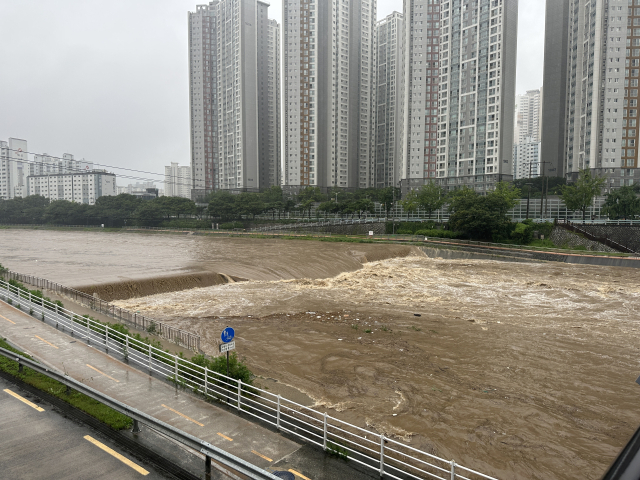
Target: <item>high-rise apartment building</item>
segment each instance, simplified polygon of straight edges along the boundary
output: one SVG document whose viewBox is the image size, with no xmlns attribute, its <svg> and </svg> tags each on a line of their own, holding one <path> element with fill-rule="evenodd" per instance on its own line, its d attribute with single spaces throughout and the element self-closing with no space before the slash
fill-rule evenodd
<svg viewBox="0 0 640 480">
<path fill-rule="evenodd" d="M 413 186 L 422 185 L 425 181 L 436 178 L 438 154 L 439 97 L 440 59 L 440 36 L 441 30 L 440 13 L 443 1 L 438 0 L 404 0 L 404 31 L 404 87 L 405 85 L 403 112 L 404 119 L 403 152 L 399 162 L 398 174 L 403 186 Z"/>
<path fill-rule="evenodd" d="M 523 95 L 516 95 L 516 102 L 515 126 L 514 143 L 516 144 L 529 143 L 529 139 L 535 142 L 539 142 L 541 138 L 541 126 L 542 96 L 541 89 L 528 91 Z"/>
<path fill-rule="evenodd" d="M 0 199 L 8 200 L 17 197 L 23 197 L 27 195 L 27 178 L 30 172 L 30 165 L 28 161 L 28 154 L 27 141 L 22 139 L 10 138 L 8 142 L 4 141 L 0 141 Z"/>
<path fill-rule="evenodd" d="M 28 177 L 29 194 L 44 196 L 52 201 L 61 200 L 94 205 L 97 199 L 103 196 L 117 196 L 116 178 L 115 174 L 104 171 L 93 170 L 89 172 L 45 174 L 37 174 Z"/>
<path fill-rule="evenodd" d="M 284 105 L 285 151 L 283 166 L 283 185 L 295 188 L 310 186 L 326 187 L 361 188 L 370 186 L 374 147 L 375 88 L 376 76 L 375 68 L 376 0 L 283 0 L 284 80 Z"/>
<path fill-rule="evenodd" d="M 191 167 L 187 166 L 180 166 L 178 163 L 172 162 L 170 166 L 165 166 L 165 184 L 164 195 L 178 197 L 191 198 L 191 187 L 192 183 L 191 172 Z"/>
<path fill-rule="evenodd" d="M 440 184 L 449 189 L 467 186 L 481 192 L 492 190 L 497 182 L 512 179 L 516 52 L 517 38 L 518 0 L 441 0 L 440 51 L 440 90 L 437 175 Z"/>
<path fill-rule="evenodd" d="M 258 190 L 278 183 L 278 161 L 274 162 L 279 142 L 278 112 L 279 106 L 279 76 L 277 23 L 268 19 L 268 4 L 258 0 L 215 0 L 206 5 L 199 5 L 194 13 L 189 13 L 189 47 L 191 146 L 193 190 L 192 195 L 198 197 L 216 189 L 239 190 Z M 270 139 L 275 134 L 278 139 Z"/>
<path fill-rule="evenodd" d="M 404 81 L 404 26 L 403 15 L 398 12 L 394 12 L 377 23 L 376 88 L 375 136 L 374 167 L 371 172 L 371 186 L 378 188 L 397 186 L 401 178 L 403 143 Z"/>
<path fill-rule="evenodd" d="M 513 169 L 514 179 L 531 178 L 541 175 L 540 150 L 541 143 L 530 136 L 521 143 L 514 144 L 513 149 Z"/>
<path fill-rule="evenodd" d="M 607 189 L 633 184 L 638 174 L 638 82 L 640 78 L 640 0 L 618 0 L 582 2 L 576 0 L 548 1 L 547 8 L 562 14 L 564 25 L 553 23 L 547 27 L 545 52 L 555 45 L 560 51 L 545 61 L 545 81 L 549 80 L 567 93 L 557 135 L 550 130 L 556 123 L 557 107 L 545 98 L 543 105 L 543 128 L 546 136 L 549 126 L 550 136 L 543 138 L 543 153 L 562 152 L 549 158 L 557 169 L 556 173 L 575 181 L 581 169 L 592 169 L 595 174 L 608 176 Z M 545 83 L 545 97 L 550 93 Z"/>
</svg>

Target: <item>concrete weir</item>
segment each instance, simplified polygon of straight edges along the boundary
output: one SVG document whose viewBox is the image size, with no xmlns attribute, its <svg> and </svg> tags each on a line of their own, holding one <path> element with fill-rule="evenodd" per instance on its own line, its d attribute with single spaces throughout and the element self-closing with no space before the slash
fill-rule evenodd
<svg viewBox="0 0 640 480">
<path fill-rule="evenodd" d="M 187 274 L 157 277 L 145 279 L 123 281 L 75 287 L 80 291 L 107 301 L 119 300 L 156 294 L 237 282 L 245 279 L 214 272 L 199 272 Z"/>
</svg>

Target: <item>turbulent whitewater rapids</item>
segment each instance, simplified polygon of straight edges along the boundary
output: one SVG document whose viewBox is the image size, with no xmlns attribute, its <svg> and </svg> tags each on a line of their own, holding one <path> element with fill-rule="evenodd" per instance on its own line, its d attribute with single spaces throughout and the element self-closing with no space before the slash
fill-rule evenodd
<svg viewBox="0 0 640 480">
<path fill-rule="evenodd" d="M 123 300 L 118 303 L 202 335 L 204 349 L 214 350 L 221 326 L 235 326 L 239 350 L 264 386 L 276 391 L 284 384 L 294 387 L 320 408 L 335 408 L 335 415 L 408 440 L 413 445 L 468 464 L 501 478 L 598 478 L 640 422 L 636 378 L 640 372 L 638 340 L 640 272 L 636 269 L 533 263 L 429 259 L 412 250 L 383 253 L 391 246 L 377 245 L 378 250 L 367 251 L 368 245 L 262 241 L 171 236 L 90 234 L 91 241 L 110 250 L 106 257 L 91 255 L 86 246 L 88 234 L 55 234 L 65 238 L 65 248 L 80 251 L 77 258 L 59 251 L 48 257 L 23 245 L 11 246 L 3 264 L 20 271 L 19 259 L 31 254 L 30 272 L 43 276 L 60 275 L 76 265 L 83 281 L 92 276 L 98 284 L 144 271 L 150 276 L 198 268 L 242 276 L 246 281 Z M 157 252 L 165 258 L 146 257 L 141 252 Z M 38 244 L 48 246 L 43 237 Z"/>
</svg>

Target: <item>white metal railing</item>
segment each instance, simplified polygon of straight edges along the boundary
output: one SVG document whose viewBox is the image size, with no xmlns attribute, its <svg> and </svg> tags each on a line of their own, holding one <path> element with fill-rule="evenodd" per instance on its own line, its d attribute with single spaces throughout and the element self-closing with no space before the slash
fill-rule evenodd
<svg viewBox="0 0 640 480">
<path fill-rule="evenodd" d="M 417 449 L 398 441 L 353 425 L 301 404 L 227 376 L 155 347 L 102 323 L 81 316 L 69 310 L 24 291 L 4 281 L 0 281 L 0 299 L 38 318 L 85 340 L 91 345 L 104 348 L 107 354 L 132 362 L 149 371 L 203 395 L 209 399 L 219 401 L 288 433 L 375 471 L 386 477 L 400 480 L 432 478 L 443 480 L 457 480 L 496 479 L 458 464 Z"/>
<path fill-rule="evenodd" d="M 150 334 L 156 335 L 162 338 L 195 351 L 200 351 L 200 335 L 176 328 L 140 314 L 117 306 L 81 291 L 72 288 L 37 276 L 23 274 L 6 269 L 2 273 L 10 279 L 22 282 L 66 296 L 81 304 L 97 312 L 128 324 L 135 328 L 144 330 Z"/>
</svg>

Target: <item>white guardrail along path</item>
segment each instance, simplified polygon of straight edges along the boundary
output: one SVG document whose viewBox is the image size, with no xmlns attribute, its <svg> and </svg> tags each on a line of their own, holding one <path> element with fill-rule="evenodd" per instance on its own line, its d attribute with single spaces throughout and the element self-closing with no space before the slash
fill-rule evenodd
<svg viewBox="0 0 640 480">
<path fill-rule="evenodd" d="M 219 401 L 301 439 L 377 472 L 382 476 L 399 480 L 412 479 L 468 480 L 484 479 L 491 480 L 497 479 L 458 464 L 452 460 L 447 460 L 417 449 L 398 441 L 348 423 L 282 397 L 198 365 L 190 361 L 149 345 L 104 324 L 84 317 L 20 290 L 4 281 L 0 281 L 0 299 L 32 314 L 35 318 L 51 324 L 87 341 L 91 346 L 103 348 L 107 354 L 136 364 L 149 371 L 203 395 L 209 399 Z"/>
</svg>

